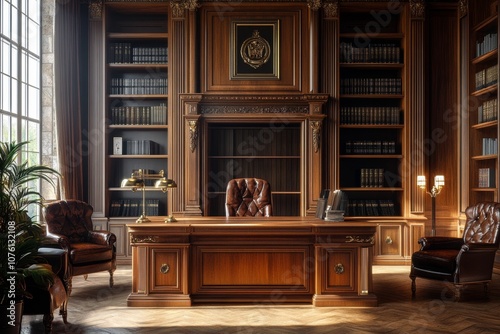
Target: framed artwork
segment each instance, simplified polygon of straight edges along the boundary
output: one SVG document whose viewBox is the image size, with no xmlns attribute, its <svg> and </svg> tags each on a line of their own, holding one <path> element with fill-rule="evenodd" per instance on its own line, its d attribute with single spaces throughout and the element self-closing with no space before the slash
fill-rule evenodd
<svg viewBox="0 0 500 334">
<path fill-rule="evenodd" d="M 279 79 L 279 20 L 273 20 L 271 21 L 234 21 L 231 24 L 230 39 L 230 79 Z"/>
</svg>

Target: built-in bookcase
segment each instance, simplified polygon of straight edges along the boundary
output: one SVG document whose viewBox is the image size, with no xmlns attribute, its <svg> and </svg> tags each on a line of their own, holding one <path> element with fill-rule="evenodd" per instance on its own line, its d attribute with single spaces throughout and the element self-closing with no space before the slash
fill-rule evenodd
<svg viewBox="0 0 500 334">
<path fill-rule="evenodd" d="M 470 203 L 475 203 L 481 201 L 498 201 L 498 113 L 498 10 L 498 1 L 478 1 L 469 3 L 470 16 L 469 73 L 469 145 L 470 167 L 469 171 L 470 193 Z"/>
<path fill-rule="evenodd" d="M 121 181 L 140 169 L 149 174 L 158 174 L 162 172 L 167 176 L 168 154 L 168 95 L 168 8 L 166 4 L 153 4 L 141 5 L 129 3 L 118 3 L 105 5 L 106 57 L 106 108 L 105 112 L 108 126 L 107 163 L 108 217 L 138 217 L 142 212 L 142 193 L 120 188 Z M 167 215 L 166 195 L 154 187 L 152 181 L 148 180 L 146 191 L 147 204 L 146 215 Z"/>
<path fill-rule="evenodd" d="M 206 203 L 207 215 L 214 216 L 225 215 L 226 186 L 228 181 L 233 178 L 250 177 L 262 178 L 270 182 L 272 194 L 273 216 L 300 216 L 301 186 L 301 123 L 286 122 L 286 124 L 267 123 L 209 123 L 207 127 L 208 131 L 207 139 L 208 165 L 208 187 Z"/>
<path fill-rule="evenodd" d="M 402 165 L 405 154 L 404 136 L 406 119 L 405 114 L 405 42 L 404 7 L 390 15 L 390 19 L 384 25 L 378 24 L 373 15 L 375 8 L 363 8 L 359 6 L 341 7 L 340 15 L 339 56 L 340 89 L 338 113 L 339 135 L 339 188 L 348 194 L 349 200 L 346 216 L 401 216 L 404 211 L 404 178 Z"/>
</svg>

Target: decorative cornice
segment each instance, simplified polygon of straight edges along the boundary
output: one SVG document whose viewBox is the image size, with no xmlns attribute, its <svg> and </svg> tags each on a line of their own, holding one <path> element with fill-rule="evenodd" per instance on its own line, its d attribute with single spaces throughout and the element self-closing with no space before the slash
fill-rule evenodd
<svg viewBox="0 0 500 334">
<path fill-rule="evenodd" d="M 188 123 L 189 127 L 190 141 L 190 148 L 191 152 L 194 152 L 195 151 L 197 147 L 198 129 L 198 120 L 189 120 Z"/>
<path fill-rule="evenodd" d="M 468 13 L 468 0 L 459 0 L 458 6 L 459 10 L 459 14 L 461 18 L 467 15 Z"/>
<path fill-rule="evenodd" d="M 213 106 L 201 105 L 201 114 L 267 114 L 290 113 L 300 113 L 305 114 L 309 113 L 309 106 L 288 106 L 284 105 L 276 106 L 229 106 L 225 105 L 217 106 Z"/>
<path fill-rule="evenodd" d="M 323 5 L 324 17 L 327 18 L 338 18 L 339 13 L 338 8 L 338 1 L 334 1 L 325 2 Z"/>
<path fill-rule="evenodd" d="M 157 236 L 153 236 L 137 237 L 133 237 L 135 236 L 131 237 L 131 242 L 134 243 L 155 243 L 159 242 L 159 237 Z"/>
<path fill-rule="evenodd" d="M 320 9 L 322 5 L 321 0 L 307 0 L 307 4 L 310 9 L 314 11 L 316 11 Z"/>
<path fill-rule="evenodd" d="M 425 0 L 410 0 L 410 10 L 412 18 L 424 18 L 425 16 Z"/>
<path fill-rule="evenodd" d="M 312 131 L 313 140 L 313 144 L 314 152 L 317 153 L 318 153 L 320 146 L 321 136 L 321 132 L 322 122 L 320 121 L 311 121 L 310 124 Z"/>
<path fill-rule="evenodd" d="M 175 18 L 180 18 L 184 17 L 184 12 L 185 10 L 194 11 L 201 6 L 198 2 L 198 0 L 171 0 L 170 5 L 172 9 L 172 16 Z"/>
<path fill-rule="evenodd" d="M 91 0 L 88 5 L 89 11 L 89 19 L 92 20 L 102 20 L 103 6 L 103 1 L 101 0 Z"/>
</svg>

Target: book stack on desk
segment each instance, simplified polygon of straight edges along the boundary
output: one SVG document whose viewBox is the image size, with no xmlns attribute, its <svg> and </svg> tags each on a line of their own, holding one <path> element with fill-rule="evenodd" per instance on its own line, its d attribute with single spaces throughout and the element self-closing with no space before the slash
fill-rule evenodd
<svg viewBox="0 0 500 334">
<path fill-rule="evenodd" d="M 340 190 L 329 191 L 325 213 L 323 219 L 327 221 L 344 221 L 344 215 L 347 202 L 347 195 Z"/>
</svg>

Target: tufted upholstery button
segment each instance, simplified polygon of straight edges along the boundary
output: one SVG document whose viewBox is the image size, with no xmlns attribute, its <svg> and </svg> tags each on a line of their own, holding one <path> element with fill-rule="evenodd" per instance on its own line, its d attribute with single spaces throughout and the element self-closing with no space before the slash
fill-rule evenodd
<svg viewBox="0 0 500 334">
<path fill-rule="evenodd" d="M 241 178 L 237 179 L 229 180 L 226 190 L 226 216 L 263 216 L 267 217 L 272 216 L 272 200 L 270 184 L 265 180 L 257 178 Z"/>
</svg>

